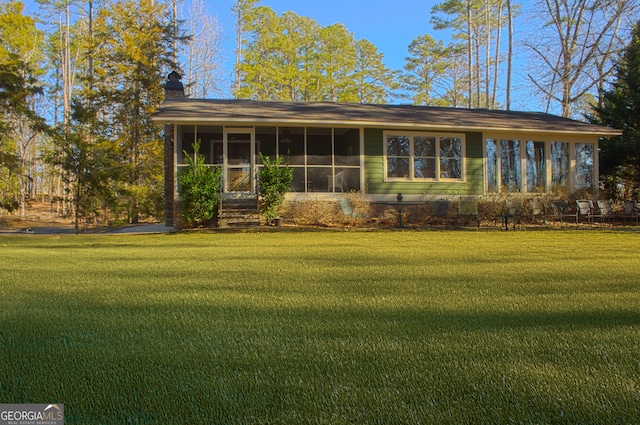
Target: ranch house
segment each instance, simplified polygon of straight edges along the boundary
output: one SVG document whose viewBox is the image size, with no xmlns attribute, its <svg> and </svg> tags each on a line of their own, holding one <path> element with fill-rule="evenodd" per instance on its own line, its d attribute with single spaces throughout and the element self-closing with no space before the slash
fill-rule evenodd
<svg viewBox="0 0 640 425">
<path fill-rule="evenodd" d="M 543 113 L 398 105 L 380 105 L 203 99 L 186 99 L 178 73 L 172 73 L 165 87 L 166 100 L 153 116 L 154 121 L 165 128 L 165 213 L 167 225 L 173 225 L 178 196 L 176 172 L 186 166 L 185 155 L 194 155 L 193 143 L 200 140 L 200 153 L 211 166 L 221 167 L 223 174 L 223 198 L 255 195 L 258 186 L 257 171 L 261 166 L 259 152 L 266 156 L 283 155 L 295 171 L 288 200 L 313 194 L 314 199 L 337 199 L 343 192 L 358 191 L 374 202 L 395 201 L 399 193 L 408 201 L 480 196 L 497 192 L 540 193 L 573 193 L 579 190 L 598 191 L 598 138 L 619 135 L 620 131 Z"/>
</svg>

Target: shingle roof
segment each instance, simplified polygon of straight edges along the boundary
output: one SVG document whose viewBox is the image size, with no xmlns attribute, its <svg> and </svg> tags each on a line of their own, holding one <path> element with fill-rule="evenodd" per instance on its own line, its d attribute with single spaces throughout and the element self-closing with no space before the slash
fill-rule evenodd
<svg viewBox="0 0 640 425">
<path fill-rule="evenodd" d="M 346 104 L 323 102 L 282 102 L 249 100 L 185 99 L 171 99 L 162 104 L 152 118 L 157 122 L 194 123 L 264 123 L 297 125 L 348 125 L 391 128 L 442 129 L 464 131 L 501 131 L 544 132 L 568 134 L 589 134 L 603 136 L 612 136 L 622 134 L 619 130 L 591 124 L 543 113 L 476 109 L 464 109 L 399 105 Z"/>
</svg>

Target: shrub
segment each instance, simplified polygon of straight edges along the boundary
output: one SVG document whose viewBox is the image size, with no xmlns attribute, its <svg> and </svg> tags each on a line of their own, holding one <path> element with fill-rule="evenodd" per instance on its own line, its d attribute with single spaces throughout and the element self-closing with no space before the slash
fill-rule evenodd
<svg viewBox="0 0 640 425">
<path fill-rule="evenodd" d="M 290 186 L 293 178 L 293 171 L 285 161 L 283 157 L 279 156 L 273 159 L 267 157 L 260 153 L 260 156 L 263 166 L 259 171 L 259 192 L 261 199 L 260 204 L 262 213 L 265 217 L 268 223 L 278 216 L 278 210 L 284 202 L 285 194 L 290 190 Z"/>
<path fill-rule="evenodd" d="M 182 200 L 180 204 L 182 220 L 185 227 L 195 227 L 204 226 L 216 216 L 217 208 L 219 201 L 219 195 L 221 184 L 221 170 L 216 167 L 210 167 L 205 164 L 205 158 L 197 153 L 194 159 L 188 153 L 184 152 L 188 165 L 185 170 L 181 170 L 178 174 L 178 181 Z M 193 144 L 194 152 L 198 152 L 200 145 L 199 141 Z"/>
<path fill-rule="evenodd" d="M 294 201 L 285 203 L 283 209 L 282 214 L 286 220 L 289 220 L 297 225 L 305 225 L 329 227 L 333 227 L 341 222 L 343 215 L 337 204 L 334 200 L 319 200 L 308 194 L 307 199 Z"/>
<path fill-rule="evenodd" d="M 4 198 L 6 199 L 0 200 L 0 208 L 7 210 L 7 212 L 11 213 L 19 208 L 19 205 L 17 200 L 8 198 Z"/>
</svg>

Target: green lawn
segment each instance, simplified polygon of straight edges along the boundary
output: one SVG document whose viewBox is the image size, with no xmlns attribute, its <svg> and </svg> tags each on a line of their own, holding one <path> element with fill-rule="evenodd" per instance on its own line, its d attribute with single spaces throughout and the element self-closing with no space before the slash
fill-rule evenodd
<svg viewBox="0 0 640 425">
<path fill-rule="evenodd" d="M 64 403 L 67 424 L 193 424 L 490 423 L 640 423 L 640 233 L 566 230 L 512 232 L 306 232 L 128 236 L 0 237 L 0 403 Z"/>
</svg>

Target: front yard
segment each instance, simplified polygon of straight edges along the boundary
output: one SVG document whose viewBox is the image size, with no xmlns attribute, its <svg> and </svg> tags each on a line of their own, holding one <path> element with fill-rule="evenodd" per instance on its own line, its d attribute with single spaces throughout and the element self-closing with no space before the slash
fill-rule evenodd
<svg viewBox="0 0 640 425">
<path fill-rule="evenodd" d="M 0 236 L 0 402 L 5 403 L 62 403 L 68 424 L 368 423 L 638 423 L 640 415 L 640 234 L 633 231 L 586 231 L 466 232 L 342 232 L 287 232 L 121 236 Z"/>
</svg>

